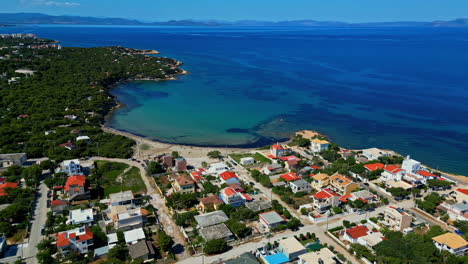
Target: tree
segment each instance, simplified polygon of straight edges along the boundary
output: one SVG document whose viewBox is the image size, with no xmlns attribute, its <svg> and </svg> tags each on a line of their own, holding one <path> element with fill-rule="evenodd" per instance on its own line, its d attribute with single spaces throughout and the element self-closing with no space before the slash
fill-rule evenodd
<svg viewBox="0 0 468 264">
<path fill-rule="evenodd" d="M 115 258 L 120 260 L 125 261 L 128 255 L 128 250 L 126 246 L 121 244 L 118 244 L 108 251 L 108 257 L 111 258 Z"/>
<path fill-rule="evenodd" d="M 42 174 L 42 168 L 38 165 L 36 164 L 32 165 L 32 166 L 24 168 L 21 174 L 22 178 L 24 178 L 27 186 L 34 186 L 39 180 Z"/>
<path fill-rule="evenodd" d="M 174 158 L 178 158 L 180 156 L 178 152 L 177 151 L 173 151 L 171 154 L 172 157 Z"/>
<path fill-rule="evenodd" d="M 223 156 L 221 156 L 221 152 L 217 150 L 212 150 L 214 151 L 209 151 L 207 154 L 208 157 L 214 159 L 219 159 Z"/>
<path fill-rule="evenodd" d="M 215 239 L 207 242 L 206 243 L 204 246 L 204 252 L 207 254 L 219 254 L 224 252 L 228 250 L 228 246 L 226 241 L 222 239 Z"/>
<path fill-rule="evenodd" d="M 147 168 L 148 172 L 150 175 L 155 174 L 161 173 L 165 172 L 164 167 L 163 169 L 162 165 L 155 161 L 150 161 Z"/>
<path fill-rule="evenodd" d="M 421 189 L 416 188 L 412 188 L 414 189 L 411 189 L 411 194 L 412 192 L 413 197 L 417 197 L 421 192 Z"/>
<path fill-rule="evenodd" d="M 174 240 L 163 231 L 159 231 L 157 234 L 158 238 L 158 244 L 163 251 L 166 252 L 170 250 L 174 244 Z"/>
<path fill-rule="evenodd" d="M 94 247 L 97 248 L 108 245 L 107 244 L 107 240 L 108 241 L 106 233 L 103 232 L 99 225 L 95 225 L 91 227 L 91 231 L 93 234 Z"/>
<path fill-rule="evenodd" d="M 252 231 L 252 228 L 245 225 L 235 220 L 231 219 L 227 221 L 226 224 L 229 228 L 238 238 L 242 238 L 246 237 L 250 235 Z"/>
<path fill-rule="evenodd" d="M 302 224 L 299 219 L 298 219 L 294 217 L 292 218 L 288 221 L 286 225 L 287 227 L 288 228 L 294 231 L 300 229 L 298 228 L 302 226 Z"/>
<path fill-rule="evenodd" d="M 125 237 L 123 231 L 117 231 L 116 233 L 117 235 L 118 243 L 121 244 L 125 244 Z"/>
</svg>

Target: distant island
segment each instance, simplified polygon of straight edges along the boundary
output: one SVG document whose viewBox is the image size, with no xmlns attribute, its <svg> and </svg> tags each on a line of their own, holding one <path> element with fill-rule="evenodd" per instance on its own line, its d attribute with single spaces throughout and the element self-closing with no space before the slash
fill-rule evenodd
<svg viewBox="0 0 468 264">
<path fill-rule="evenodd" d="M 282 21 L 265 21 L 249 20 L 231 21 L 209 20 L 193 20 L 189 19 L 183 20 L 176 20 L 153 22 L 144 22 L 137 20 L 118 18 L 103 18 L 61 15 L 63 16 L 55 16 L 38 13 L 0 13 L 0 25 L 3 24 L 7 25 L 16 24 L 20 25 L 25 24 L 41 24 L 86 25 L 137 25 L 160 26 L 276 26 L 280 27 L 291 26 L 318 27 L 468 27 L 468 18 L 461 18 L 449 21 L 406 21 L 384 22 L 352 23 L 333 21 L 300 20 Z"/>
</svg>

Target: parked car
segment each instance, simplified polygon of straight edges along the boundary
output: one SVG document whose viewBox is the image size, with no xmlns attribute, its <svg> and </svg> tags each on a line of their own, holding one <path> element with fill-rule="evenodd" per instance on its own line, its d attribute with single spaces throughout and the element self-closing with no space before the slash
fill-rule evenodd
<svg viewBox="0 0 468 264">
<path fill-rule="evenodd" d="M 359 216 L 360 215 L 364 214 L 366 213 L 362 210 L 358 210 L 357 212 Z"/>
</svg>

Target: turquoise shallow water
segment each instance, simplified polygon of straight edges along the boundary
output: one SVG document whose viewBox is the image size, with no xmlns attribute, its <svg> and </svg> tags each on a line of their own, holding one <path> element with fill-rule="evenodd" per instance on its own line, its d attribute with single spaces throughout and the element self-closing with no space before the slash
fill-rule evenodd
<svg viewBox="0 0 468 264">
<path fill-rule="evenodd" d="M 125 83 L 112 91 L 126 107 L 117 110 L 108 122 L 110 126 L 163 141 L 188 144 L 225 146 L 266 144 L 282 138 L 299 129 L 313 129 L 329 135 L 334 141 L 347 148 L 381 147 L 395 150 L 404 155 L 410 154 L 425 164 L 452 172 L 468 174 L 468 108 L 466 104 L 468 97 L 468 30 L 443 28 L 372 28 L 362 29 L 266 28 L 102 27 L 62 26 L 43 26 L 15 29 L 59 40 L 65 45 L 86 46 L 121 45 L 136 48 L 158 49 L 165 56 L 176 58 L 186 63 L 181 67 L 191 72 L 174 81 Z"/>
</svg>

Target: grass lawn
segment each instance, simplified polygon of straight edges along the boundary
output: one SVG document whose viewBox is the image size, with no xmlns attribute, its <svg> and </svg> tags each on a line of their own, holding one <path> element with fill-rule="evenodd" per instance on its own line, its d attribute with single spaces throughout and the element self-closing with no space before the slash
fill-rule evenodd
<svg viewBox="0 0 468 264">
<path fill-rule="evenodd" d="M 97 161 L 97 170 L 102 178 L 100 182 L 103 189 L 106 197 L 110 194 L 122 191 L 130 190 L 134 193 L 142 193 L 146 192 L 146 187 L 142 178 L 141 177 L 139 169 L 135 167 L 131 167 L 129 170 L 129 165 L 123 163 L 102 161 Z"/>
<path fill-rule="evenodd" d="M 271 160 L 261 154 L 257 152 L 254 154 L 249 153 L 243 154 L 230 154 L 231 157 L 238 163 L 240 162 L 241 158 L 248 157 L 253 157 L 256 162 L 261 163 L 270 163 L 271 165 Z"/>
</svg>

